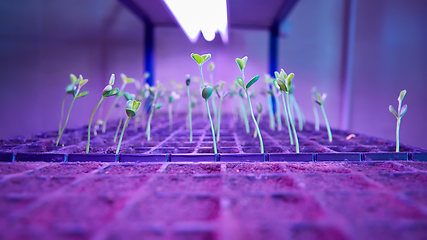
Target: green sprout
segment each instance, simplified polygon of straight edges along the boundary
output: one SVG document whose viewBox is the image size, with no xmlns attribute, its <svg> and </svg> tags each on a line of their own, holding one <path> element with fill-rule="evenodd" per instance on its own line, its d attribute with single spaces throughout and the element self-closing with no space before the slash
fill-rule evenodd
<svg viewBox="0 0 427 240">
<path fill-rule="evenodd" d="M 113 85 L 115 80 L 115 75 L 113 74 L 111 74 L 109 82 L 109 84 L 103 89 L 101 98 L 100 100 L 93 111 L 93 112 L 90 119 L 88 127 L 88 138 L 86 150 L 86 153 L 89 153 L 90 143 L 90 139 L 91 127 L 92 121 L 97 109 L 100 105 L 104 98 L 112 96 L 116 96 L 118 93 L 118 88 L 112 88 Z"/>
<path fill-rule="evenodd" d="M 192 53 L 191 56 L 196 62 L 198 65 L 200 70 L 202 85 L 203 89 L 205 85 L 204 82 L 203 74 L 202 69 L 203 64 L 211 58 L 211 54 L 207 54 L 201 55 Z"/>
<path fill-rule="evenodd" d="M 191 82 L 190 76 L 188 75 L 187 74 L 186 81 L 187 92 L 188 102 L 188 118 L 189 122 L 190 136 L 190 142 L 194 141 L 193 140 L 192 127 L 192 106 L 190 92 L 189 86 Z"/>
<path fill-rule="evenodd" d="M 319 120 L 319 116 L 315 103 L 317 96 L 317 91 L 316 87 L 313 87 L 312 90 L 312 99 L 314 100 L 312 106 L 313 104 L 313 111 L 315 119 L 315 130 L 318 131 L 319 131 L 320 125 Z"/>
<path fill-rule="evenodd" d="M 202 91 L 202 96 L 205 100 L 207 111 L 210 122 L 212 134 L 213 140 L 214 149 L 214 153 L 216 154 L 218 153 L 217 150 L 215 136 L 215 132 L 214 127 L 211 116 L 209 108 L 208 100 L 212 94 L 213 90 L 214 89 L 210 86 L 206 86 Z"/>
<path fill-rule="evenodd" d="M 80 77 L 78 80 L 74 74 L 70 74 L 71 83 L 67 85 L 66 89 L 65 90 L 66 92 L 62 101 L 61 113 L 60 118 L 59 125 L 58 134 L 60 133 L 62 129 L 62 125 L 64 110 L 65 102 L 67 95 L 72 94 L 74 94 L 75 90 L 76 90 L 80 80 Z"/>
<path fill-rule="evenodd" d="M 304 130 L 303 129 L 304 119 L 304 115 L 299 106 L 294 95 L 295 87 L 294 85 L 291 85 L 291 87 L 289 91 L 289 93 L 291 108 L 296 114 L 298 121 L 298 126 L 300 131 Z"/>
<path fill-rule="evenodd" d="M 328 134 L 329 143 L 330 141 L 331 143 L 333 139 L 332 136 L 331 130 L 329 124 L 324 108 L 324 102 L 327 96 L 326 92 L 325 94 L 324 92 L 321 96 L 318 92 L 316 102 L 320 105 L 324 118 Z"/>
<path fill-rule="evenodd" d="M 172 91 L 170 95 L 168 100 L 169 100 L 168 110 L 169 122 L 169 131 L 172 131 L 173 129 L 173 115 L 172 108 L 173 104 L 172 104 L 174 100 L 176 100 L 180 98 L 180 95 L 174 91 Z"/>
<path fill-rule="evenodd" d="M 245 106 L 242 100 L 243 98 L 244 100 L 244 96 L 242 92 L 242 89 L 240 89 L 237 94 L 238 95 L 237 97 L 239 101 L 240 109 L 239 107 L 240 111 L 241 119 L 243 119 L 245 126 L 247 135 L 248 134 L 250 133 L 248 118 L 247 115 L 247 112 Z M 236 80 L 235 82 L 235 86 L 236 88 L 240 85 L 239 84 Z"/>
<path fill-rule="evenodd" d="M 291 145 L 294 145 L 294 143 L 291 128 L 290 119 L 288 115 L 288 107 L 286 106 L 285 97 L 283 93 L 284 92 L 279 85 L 277 80 L 276 78 L 273 82 L 273 85 L 275 89 L 279 90 L 279 93 L 281 96 L 284 110 L 286 122 L 288 130 L 289 137 Z M 275 93 L 274 96 L 276 101 L 277 107 L 280 107 L 279 101 L 278 101 Z M 277 75 L 275 72 L 276 77 L 281 77 L 281 76 L 277 71 Z M 278 113 L 278 109 L 280 109 L 281 108 L 276 108 L 276 114 Z M 281 118 L 281 114 L 279 117 Z"/>
<path fill-rule="evenodd" d="M 161 94 L 161 85 L 159 82 L 156 87 L 149 87 L 148 89 L 149 93 L 152 98 L 150 113 L 146 129 L 147 141 L 150 141 L 151 137 L 150 138 L 151 128 L 151 122 L 154 112 L 155 109 L 159 109 L 163 106 L 162 103 L 157 103 L 156 105 L 156 101 Z"/>
<path fill-rule="evenodd" d="M 248 92 L 249 88 L 259 79 L 259 75 L 258 75 L 254 77 L 245 85 L 245 79 L 244 70 L 248 58 L 246 56 L 241 59 L 237 58 L 236 57 L 236 62 L 238 65 L 242 74 L 242 78 L 238 77 L 237 76 L 237 81 L 240 86 L 245 90 L 247 98 L 248 98 L 249 106 L 251 113 L 252 118 L 256 128 L 260 142 L 261 153 L 264 153 L 264 148 L 261 134 L 256 120 L 253 111 L 249 93 Z"/>
<path fill-rule="evenodd" d="M 257 118 L 257 123 L 259 126 L 261 118 L 262 114 L 262 105 L 260 102 L 257 106 L 258 113 Z M 254 133 L 253 137 L 256 138 L 257 134 L 257 131 L 254 131 Z"/>
<path fill-rule="evenodd" d="M 131 118 L 135 116 L 140 106 L 140 102 L 139 102 L 135 100 L 130 100 L 126 102 L 126 110 L 125 110 L 128 117 L 123 127 L 116 152 L 116 154 L 118 154 L 120 150 L 120 148 L 124 133 L 130 119 Z"/>
<path fill-rule="evenodd" d="M 135 100 L 135 95 L 133 94 L 127 93 L 129 92 L 123 92 L 125 93 L 120 93 L 120 97 L 123 96 L 126 98 L 126 101 L 133 100 Z M 118 126 L 117 125 L 115 136 L 113 141 L 116 142 L 119 130 L 120 130 L 120 127 L 124 118 L 125 118 L 125 113 L 122 114 L 124 115 L 120 118 Z M 135 125 L 137 124 L 135 121 Z"/>
<path fill-rule="evenodd" d="M 292 127 L 292 131 L 295 139 L 296 151 L 298 154 L 299 152 L 299 143 L 297 134 L 295 129 L 294 120 L 292 116 L 292 114 L 289 101 L 289 93 L 291 86 L 292 78 L 294 77 L 294 73 L 290 73 L 288 76 L 283 69 L 282 69 L 280 73 L 276 71 L 275 74 L 276 80 L 274 84 L 275 84 L 276 88 L 280 88 L 281 92 L 283 105 L 285 106 L 285 101 L 283 93 L 284 91 L 286 94 L 286 108 L 284 107 L 285 111 L 287 111 L 290 124 Z M 289 124 L 288 125 L 288 129 L 290 135 L 290 133 Z M 291 145 L 292 143 L 292 137 L 291 139 Z"/>
<path fill-rule="evenodd" d="M 121 93 L 123 94 L 124 89 L 128 83 L 132 83 L 135 82 L 135 79 L 131 78 L 129 78 L 124 74 L 122 72 L 121 77 L 123 82 L 120 88 L 119 93 L 114 100 L 106 115 L 104 120 L 103 121 L 103 127 L 102 132 L 104 133 L 106 132 L 106 128 L 107 122 L 111 114 L 114 107 L 116 106 L 117 102 L 122 95 L 119 94 Z"/>
<path fill-rule="evenodd" d="M 217 136 L 217 142 L 221 141 L 220 140 L 220 132 L 221 116 L 221 112 L 222 102 L 227 95 L 229 94 L 228 92 L 224 93 L 223 88 L 225 82 L 222 81 L 220 84 L 221 85 L 216 86 L 215 89 L 217 95 L 220 100 L 219 103 L 217 115 Z"/>
<path fill-rule="evenodd" d="M 405 96 L 407 92 L 406 90 L 402 90 L 399 95 L 397 101 L 398 99 L 398 111 L 395 110 L 391 104 L 389 107 L 389 111 L 397 118 L 396 135 L 396 152 L 400 152 L 399 135 L 401 119 L 403 116 L 407 111 L 407 107 L 406 103 L 403 107 L 401 106 L 403 99 Z"/>
<path fill-rule="evenodd" d="M 61 125 L 60 123 L 60 128 L 58 132 L 58 137 L 56 142 L 56 146 L 58 146 L 61 137 L 65 129 L 69 119 L 70 114 L 74 101 L 78 98 L 86 96 L 88 93 L 87 91 L 81 92 L 80 93 L 80 89 L 88 82 L 88 79 L 83 79 L 82 75 L 81 74 L 77 80 L 76 75 L 70 74 L 71 81 L 72 83 L 67 86 L 66 89 L 67 94 L 72 93 L 73 94 L 73 98 L 70 104 L 66 120 L 61 130 Z M 61 115 L 61 121 L 59 122 L 62 122 L 62 117 Z"/>
</svg>

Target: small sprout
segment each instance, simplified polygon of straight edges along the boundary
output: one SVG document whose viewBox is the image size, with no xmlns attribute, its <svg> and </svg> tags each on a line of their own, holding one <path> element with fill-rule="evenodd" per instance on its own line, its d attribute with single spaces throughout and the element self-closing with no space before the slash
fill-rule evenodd
<svg viewBox="0 0 427 240">
<path fill-rule="evenodd" d="M 313 112 L 315 119 L 315 130 L 318 131 L 319 131 L 320 127 L 319 118 L 319 116 L 315 103 L 317 96 L 317 91 L 316 87 L 313 87 L 312 90 L 312 99 L 315 101 L 311 102 L 314 104 L 312 104 L 313 108 Z"/>
<path fill-rule="evenodd" d="M 200 56 L 200 55 L 192 53 L 191 56 L 196 62 L 198 65 L 200 70 L 202 83 L 202 87 L 204 86 L 204 82 L 202 70 L 202 65 L 211 58 L 211 54 L 205 54 Z"/>
<path fill-rule="evenodd" d="M 156 104 L 156 100 L 160 97 L 161 93 L 161 86 L 163 86 L 159 83 L 158 82 L 157 86 L 150 86 L 152 87 L 146 86 L 147 90 L 148 88 L 149 93 L 152 98 L 150 113 L 147 125 L 146 132 L 147 137 L 147 141 L 150 141 L 151 137 L 150 135 L 151 133 L 151 122 L 154 112 L 155 109 L 160 109 L 162 106 L 161 102 Z"/>
<path fill-rule="evenodd" d="M 402 102 L 407 92 L 406 90 L 402 90 L 399 95 L 397 101 L 398 99 L 398 108 L 397 112 L 391 104 L 389 107 L 389 111 L 397 118 L 396 135 L 396 152 L 399 152 L 400 150 L 399 136 L 401 119 L 405 114 L 407 111 L 407 107 L 406 103 L 402 108 Z"/>
<path fill-rule="evenodd" d="M 116 154 L 118 154 L 120 150 L 121 143 L 123 138 L 124 132 L 129 122 L 130 118 L 134 117 L 140 106 L 140 102 L 139 102 L 135 100 L 128 100 L 126 103 L 126 108 L 125 110 L 128 117 L 123 127 L 116 152 Z"/>
<path fill-rule="evenodd" d="M 191 82 L 191 80 L 190 75 L 187 75 L 186 78 L 187 93 L 188 103 L 188 117 L 190 132 L 190 142 L 194 141 L 193 140 L 192 127 L 192 104 L 189 86 Z"/>
<path fill-rule="evenodd" d="M 179 99 L 180 97 L 180 95 L 174 91 L 172 91 L 169 97 L 168 113 L 169 119 L 169 131 L 172 131 L 173 129 L 173 118 L 172 105 L 173 101 Z"/>
<path fill-rule="evenodd" d="M 251 79 L 248 84 L 245 85 L 245 81 L 244 80 L 245 76 L 244 73 L 244 69 L 246 66 L 247 60 L 247 56 L 246 56 L 241 59 L 237 58 L 236 57 L 236 62 L 238 65 L 240 69 L 242 74 L 242 78 L 237 77 L 237 81 L 241 87 L 245 90 L 249 105 L 249 110 L 250 108 L 252 118 L 257 132 L 258 132 L 258 135 L 260 143 L 261 153 L 264 153 L 264 149 L 262 137 L 260 132 L 259 127 L 254 115 L 251 102 L 249 92 L 248 94 L 248 89 L 259 79 L 259 75 L 256 76 Z"/>
<path fill-rule="evenodd" d="M 299 143 L 297 134 L 295 128 L 294 121 L 290 107 L 289 90 L 290 92 L 292 81 L 293 76 L 294 78 L 294 73 L 290 73 L 288 76 L 283 69 L 280 72 L 280 73 L 276 71 L 275 74 L 276 79 L 274 81 L 274 86 L 281 91 L 282 100 L 284 107 L 284 111 L 287 112 L 286 118 L 288 126 L 288 130 L 291 144 L 293 144 L 293 141 L 290 129 L 290 126 L 292 126 L 292 131 L 294 136 L 296 148 L 296 152 L 299 153 Z M 287 93 L 286 94 L 286 104 L 285 102 L 285 98 L 283 92 Z"/>
<path fill-rule="evenodd" d="M 324 105 L 323 107 L 325 101 L 327 97 L 327 94 L 325 93 L 322 94 L 322 96 L 319 92 L 317 95 L 316 103 L 318 103 L 320 105 L 325 122 L 328 134 L 328 136 L 329 142 L 333 142 L 331 141 L 333 140 L 331 131 L 328 120 L 326 114 L 326 113 L 324 109 Z"/>
<path fill-rule="evenodd" d="M 69 117 L 74 101 L 78 98 L 86 96 L 88 93 L 87 91 L 83 92 L 80 92 L 82 86 L 86 84 L 88 81 L 88 79 L 83 79 L 82 75 L 80 75 L 78 79 L 72 74 L 70 74 L 71 81 L 73 86 L 73 91 L 70 93 L 73 94 L 73 98 L 69 107 L 69 108 L 66 120 L 63 127 L 61 127 L 61 125 L 63 114 L 63 110 L 65 99 L 65 97 L 64 97 L 62 106 L 61 115 L 58 133 L 58 137 L 56 142 L 56 146 L 58 146 L 61 137 L 65 129 L 69 119 Z M 67 92 L 65 96 L 69 93 L 66 88 L 66 92 Z"/>
<path fill-rule="evenodd" d="M 210 86 L 206 86 L 202 91 L 202 96 L 205 100 L 207 111 L 210 122 L 212 134 L 213 140 L 214 149 L 214 153 L 216 154 L 218 153 L 217 150 L 215 136 L 215 132 L 214 127 L 211 116 L 209 108 L 208 100 L 212 94 L 213 92 L 213 88 Z"/>
<path fill-rule="evenodd" d="M 91 124 L 92 124 L 93 117 L 97 109 L 100 105 L 104 99 L 106 97 L 115 96 L 117 95 L 119 91 L 118 88 L 114 88 L 113 90 L 112 85 L 114 84 L 115 76 L 114 74 L 111 74 L 109 82 L 109 84 L 103 89 L 101 98 L 100 100 L 93 111 L 93 112 L 90 119 L 88 127 L 88 138 L 86 150 L 86 153 L 89 153 L 90 143 Z M 100 122 L 104 123 L 103 122 L 102 120 L 97 121 Z"/>
<path fill-rule="evenodd" d="M 258 103 L 257 108 L 258 113 L 257 118 L 257 123 L 259 126 L 260 122 L 262 113 L 262 104 L 260 103 Z M 253 137 L 256 138 L 257 134 L 257 132 L 255 129 Z"/>
<path fill-rule="evenodd" d="M 127 101 L 131 100 L 135 100 L 135 94 L 131 94 L 128 92 L 123 92 L 125 93 L 120 93 L 120 96 L 124 96 L 126 100 Z M 120 127 L 125 116 L 124 116 L 120 118 L 119 123 L 116 129 L 116 132 L 114 138 L 114 142 L 116 142 L 119 130 L 120 130 Z"/>
</svg>

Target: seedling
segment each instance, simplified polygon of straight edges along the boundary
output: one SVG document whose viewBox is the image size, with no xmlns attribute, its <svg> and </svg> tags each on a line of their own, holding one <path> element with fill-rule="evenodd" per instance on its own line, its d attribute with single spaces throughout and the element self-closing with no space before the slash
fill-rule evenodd
<svg viewBox="0 0 427 240">
<path fill-rule="evenodd" d="M 126 101 L 133 100 L 135 100 L 135 95 L 133 94 L 131 94 L 127 92 L 123 93 L 120 93 L 120 97 L 123 96 L 126 98 Z M 114 142 L 116 142 L 119 130 L 120 130 L 120 127 L 124 118 L 125 118 L 125 115 L 121 116 L 123 117 L 120 117 L 119 123 L 116 129 L 115 137 L 114 138 Z M 137 124 L 135 121 L 135 125 Z M 124 112 L 123 114 L 125 114 Z"/>
<path fill-rule="evenodd" d="M 402 90 L 399 95 L 397 101 L 398 99 L 398 111 L 395 110 L 391 104 L 389 107 L 389 111 L 397 118 L 396 135 L 396 152 L 400 152 L 399 135 L 401 119 L 403 116 L 407 111 L 407 107 L 406 103 L 402 108 L 401 106 L 403 99 L 405 96 L 407 92 L 406 90 Z"/>
<path fill-rule="evenodd" d="M 213 140 L 214 149 L 214 153 L 216 154 L 218 153 L 217 150 L 215 136 L 215 132 L 214 127 L 211 116 L 209 108 L 208 100 L 212 94 L 213 90 L 214 89 L 210 86 L 206 86 L 202 91 L 202 96 L 205 100 L 207 111 L 208 116 L 210 121 L 211 128 Z"/>
<path fill-rule="evenodd" d="M 104 120 L 102 132 L 104 133 L 106 132 L 106 128 L 107 122 L 111 114 L 113 109 L 116 105 L 118 100 L 119 100 L 120 96 L 124 96 L 119 94 L 118 94 L 114 100 L 107 113 Z M 124 89 L 128 83 L 132 83 L 135 82 L 135 79 L 131 78 L 127 78 L 127 76 L 126 75 L 122 73 L 121 75 L 122 81 L 123 81 L 119 91 L 119 93 L 123 93 Z"/>
<path fill-rule="evenodd" d="M 293 109 L 296 114 L 298 122 L 298 126 L 300 131 L 303 131 L 304 119 L 304 115 L 299 106 L 294 95 L 294 92 L 295 88 L 292 84 L 289 92 L 290 96 L 289 94 L 290 99 L 291 109 Z"/>
<path fill-rule="evenodd" d="M 74 95 L 74 93 L 76 90 L 80 80 L 80 77 L 78 80 L 74 74 L 70 74 L 71 83 L 67 85 L 66 89 L 65 90 L 66 92 L 62 101 L 61 113 L 60 118 L 58 132 L 58 136 L 60 132 L 61 132 L 64 109 L 65 102 L 67 95 L 72 94 Z"/>
<path fill-rule="evenodd" d="M 315 130 L 318 131 L 319 131 L 320 125 L 319 120 L 319 116 L 315 103 L 317 96 L 317 91 L 316 87 L 313 87 L 312 90 L 312 99 L 314 100 L 312 105 L 313 107 L 313 111 L 315 119 Z"/>
<path fill-rule="evenodd" d="M 170 95 L 168 100 L 169 100 L 168 110 L 169 120 L 169 131 L 172 131 L 173 129 L 173 113 L 172 111 L 173 101 L 179 99 L 180 97 L 180 95 L 174 91 L 172 91 Z"/>
<path fill-rule="evenodd" d="M 262 106 L 260 102 L 257 106 L 258 115 L 257 116 L 257 123 L 259 126 L 261 118 L 262 114 Z M 254 133 L 253 137 L 256 138 L 257 134 L 257 131 L 254 131 Z"/>
<path fill-rule="evenodd" d="M 217 115 L 217 136 L 217 142 L 221 141 L 220 140 L 220 132 L 221 116 L 221 112 L 222 102 L 225 97 L 229 94 L 228 92 L 224 93 L 223 88 L 225 82 L 221 82 L 220 85 L 216 86 L 215 89 L 217 95 L 219 99 L 220 99 L 219 104 Z"/>
<path fill-rule="evenodd" d="M 124 132 L 127 126 L 130 119 L 131 118 L 135 116 L 140 106 L 140 102 L 139 102 L 135 100 L 130 100 L 126 102 L 126 110 L 125 110 L 128 117 L 123 127 L 116 152 L 116 154 L 118 154 L 120 150 L 121 143 L 123 138 Z"/>
<path fill-rule="evenodd" d="M 324 92 L 321 96 L 318 92 L 316 102 L 320 105 L 324 118 L 328 134 L 329 143 L 330 142 L 332 142 L 333 138 L 332 139 L 332 135 L 329 124 L 324 108 L 324 102 L 327 96 L 326 92 L 325 94 Z"/>
<path fill-rule="evenodd" d="M 135 100 L 140 101 L 142 106 L 144 107 L 145 105 L 145 101 L 147 97 L 147 91 L 145 87 L 144 87 L 146 80 L 150 75 L 148 72 L 145 72 L 143 76 L 143 78 L 142 82 L 136 81 L 134 83 L 136 88 L 136 92 L 137 92 Z M 142 127 L 144 130 L 145 124 L 146 112 L 147 111 L 143 110 L 137 113 L 134 119 L 134 130 L 137 131 L 138 129 L 138 123 L 140 119 L 142 123 Z"/>
<path fill-rule="evenodd" d="M 292 119 L 288 116 L 288 110 L 289 106 L 287 107 L 285 100 L 285 96 L 283 93 L 283 92 L 287 92 L 281 88 L 278 83 L 281 81 L 283 82 L 282 78 L 282 74 L 280 74 L 277 72 L 275 72 L 276 78 L 278 78 L 273 81 L 273 86 L 278 90 L 279 90 L 282 100 L 285 116 L 289 136 L 291 145 L 295 145 L 294 144 L 292 133 L 294 132 L 291 132 L 291 122 L 293 123 Z M 276 103 L 280 103 L 279 102 L 275 97 L 276 102 Z"/>
<path fill-rule="evenodd" d="M 203 64 L 211 58 L 211 54 L 208 54 L 200 55 L 192 53 L 191 56 L 196 62 L 198 65 L 200 70 L 202 85 L 202 89 L 205 86 L 204 81 L 202 69 Z"/>
<path fill-rule="evenodd" d="M 244 100 L 244 96 L 242 92 L 242 89 L 240 89 L 237 93 L 238 96 L 237 97 L 239 102 L 240 108 L 239 107 L 240 111 L 241 119 L 243 119 L 245 125 L 246 133 L 248 134 L 250 133 L 249 124 L 248 120 L 247 113 L 245 106 L 242 100 L 243 98 Z M 239 84 L 236 80 L 235 82 L 235 85 L 236 89 L 238 88 Z"/>
<path fill-rule="evenodd" d="M 254 122 L 256 129 L 257 130 L 260 142 L 261 153 L 264 153 L 264 150 L 262 138 L 257 122 L 254 115 L 250 98 L 250 96 L 248 92 L 249 88 L 259 79 L 259 75 L 258 75 L 254 77 L 245 85 L 245 80 L 244 69 L 246 65 L 247 60 L 247 56 L 246 56 L 241 59 L 237 58 L 236 59 L 236 63 L 237 63 L 242 74 L 242 78 L 238 77 L 237 76 L 237 81 L 240 86 L 245 90 L 247 96 L 252 118 Z"/>
<path fill-rule="evenodd" d="M 188 75 L 187 74 L 186 81 L 187 94 L 188 100 L 188 118 L 189 122 L 190 136 L 190 141 L 191 143 L 193 139 L 192 128 L 192 106 L 190 92 L 189 86 L 191 82 L 190 76 Z"/>
<path fill-rule="evenodd" d="M 109 84 L 103 89 L 101 98 L 100 100 L 93 111 L 93 112 L 90 119 L 88 127 L 88 138 L 86 150 L 86 153 L 89 153 L 90 143 L 91 123 L 92 125 L 93 116 L 94 116 L 97 109 L 100 105 L 104 99 L 104 98 L 117 95 L 119 91 L 118 88 L 112 88 L 113 85 L 115 80 L 115 75 L 113 74 L 111 74 L 109 82 Z"/>
<path fill-rule="evenodd" d="M 151 128 L 151 122 L 154 112 L 155 109 L 159 109 L 163 106 L 162 103 L 156 103 L 157 98 L 161 95 L 161 85 L 159 82 L 156 87 L 149 87 L 148 90 L 152 99 L 151 108 L 146 130 L 147 140 L 148 141 L 150 141 L 151 137 L 150 138 Z"/>
<path fill-rule="evenodd" d="M 86 96 L 88 93 L 87 91 L 81 92 L 80 93 L 80 89 L 88 82 L 88 79 L 83 79 L 82 75 L 80 75 L 78 79 L 77 79 L 75 75 L 71 74 L 70 76 L 71 80 L 72 83 L 70 84 L 66 87 L 66 91 L 67 93 L 71 93 L 73 94 L 73 98 L 70 104 L 66 120 L 63 127 L 59 129 L 58 136 L 56 143 L 56 146 L 58 146 L 61 137 L 65 129 L 69 119 L 69 117 L 74 101 L 78 98 Z M 62 116 L 61 119 L 62 121 Z"/>
<path fill-rule="evenodd" d="M 296 148 L 296 152 L 299 153 L 299 143 L 298 138 L 295 127 L 294 121 L 290 107 L 289 98 L 289 93 L 291 86 L 292 79 L 294 76 L 293 72 L 292 74 L 291 72 L 288 76 L 283 69 L 282 69 L 280 73 L 276 71 L 275 74 L 276 79 L 275 84 L 277 88 L 277 86 L 280 88 L 282 96 L 282 101 L 285 106 L 285 102 L 283 92 L 287 93 L 286 94 L 286 103 L 287 109 L 285 107 L 285 111 L 287 110 L 290 124 L 292 127 L 292 131 L 294 136 Z M 289 126 L 288 130 L 290 134 Z"/>
</svg>

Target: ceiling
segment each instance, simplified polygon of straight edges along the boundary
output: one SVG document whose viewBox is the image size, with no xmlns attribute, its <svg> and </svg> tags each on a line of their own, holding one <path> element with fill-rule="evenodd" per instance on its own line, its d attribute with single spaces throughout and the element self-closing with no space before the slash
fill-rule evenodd
<svg viewBox="0 0 427 240">
<path fill-rule="evenodd" d="M 233 28 L 266 28 L 270 27 L 274 24 L 283 20 L 290 11 L 297 0 L 228 0 L 228 6 L 229 26 Z M 135 2 L 135 6 L 141 10 L 155 26 L 178 26 L 173 16 L 167 7 L 163 0 L 126 0 Z"/>
</svg>

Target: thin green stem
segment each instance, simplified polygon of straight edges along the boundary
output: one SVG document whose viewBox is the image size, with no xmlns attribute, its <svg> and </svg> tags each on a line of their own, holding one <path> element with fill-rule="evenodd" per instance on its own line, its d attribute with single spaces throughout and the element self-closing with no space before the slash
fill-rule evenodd
<svg viewBox="0 0 427 240">
<path fill-rule="evenodd" d="M 106 132 L 106 128 L 107 122 L 112 112 L 112 111 L 116 105 L 118 100 L 120 99 L 119 95 L 117 95 L 114 100 L 112 105 L 110 107 L 107 113 L 103 122 L 103 127 L 102 132 L 104 133 Z M 126 85 L 126 83 L 124 82 L 121 87 L 119 93 L 123 92 L 124 89 Z"/>
<path fill-rule="evenodd" d="M 264 153 L 264 149 L 262 137 L 256 120 L 252 109 L 252 106 L 249 94 L 248 93 L 247 89 L 246 88 L 246 93 L 248 100 L 249 104 L 249 108 L 251 112 L 251 115 L 255 125 L 256 129 L 257 130 L 260 143 L 261 153 Z"/>
<path fill-rule="evenodd" d="M 242 101 L 240 96 L 237 96 L 238 100 L 239 98 L 240 109 L 242 116 L 243 119 L 245 124 L 246 129 L 246 133 L 250 134 L 249 121 L 248 123 L 247 113 L 243 103 L 243 101 Z"/>
<path fill-rule="evenodd" d="M 191 143 L 193 139 L 192 128 L 192 115 L 191 98 L 190 93 L 189 86 L 187 86 L 187 90 L 188 104 L 189 111 L 188 112 L 189 125 L 190 131 L 190 141 Z"/>
<path fill-rule="evenodd" d="M 396 152 L 399 152 L 400 150 L 399 135 L 400 129 L 401 117 L 398 117 L 397 119 L 396 134 Z"/>
<path fill-rule="evenodd" d="M 130 119 L 130 117 L 128 117 L 123 127 L 121 135 L 119 141 L 118 146 L 116 152 L 117 155 L 119 153 L 122 140 L 125 130 L 125 129 L 127 126 Z"/>
<path fill-rule="evenodd" d="M 100 100 L 97 104 L 91 116 L 88 127 L 88 138 L 87 142 L 86 153 L 89 153 L 90 141 L 91 126 L 94 115 L 95 114 L 97 109 L 105 97 L 103 95 Z"/>
<path fill-rule="evenodd" d="M 268 94 L 267 97 L 268 111 L 269 115 L 270 125 L 271 130 L 275 131 L 275 120 L 273 111 L 272 107 L 273 109 L 272 102 L 272 98 L 270 94 Z M 276 103 L 277 105 L 277 100 Z"/>
<path fill-rule="evenodd" d="M 173 129 L 173 120 L 172 107 L 172 103 L 169 103 L 168 108 L 169 125 L 169 131 L 172 131 Z"/>
<path fill-rule="evenodd" d="M 294 145 L 293 137 L 292 137 L 290 121 L 288 114 L 288 111 L 286 105 L 284 96 L 283 91 L 281 91 L 281 95 L 284 109 L 285 113 L 285 117 L 287 122 L 288 131 L 290 139 L 291 146 L 292 145 Z"/>
<path fill-rule="evenodd" d="M 332 138 L 331 130 L 329 124 L 324 108 L 323 105 L 324 104 L 320 105 L 324 118 L 328 134 L 329 143 L 330 141 L 331 143 L 333 139 Z"/>
<path fill-rule="evenodd" d="M 71 102 L 68 112 L 66 120 L 63 127 L 60 132 L 56 142 L 56 146 L 58 146 L 59 142 L 60 139 L 65 129 L 68 122 L 70 113 L 74 102 L 76 98 L 74 96 L 73 99 Z"/>
<path fill-rule="evenodd" d="M 120 127 L 122 123 L 123 119 L 125 116 L 123 115 L 124 116 L 120 117 L 119 123 L 116 129 L 116 131 L 115 136 L 113 141 L 116 142 L 119 130 L 120 130 Z"/>
<path fill-rule="evenodd" d="M 218 110 L 218 114 L 217 129 L 217 142 L 221 141 L 220 140 L 220 132 L 221 116 L 221 115 L 222 100 L 224 99 L 220 98 L 220 100 Z"/>
<path fill-rule="evenodd" d="M 61 113 L 60 118 L 58 131 L 58 135 L 60 133 L 62 125 L 63 116 L 65 101 L 67 96 L 67 92 L 64 96 L 63 100 L 62 101 Z"/>
<path fill-rule="evenodd" d="M 199 64 L 200 73 L 201 75 L 202 87 L 203 89 L 205 85 L 204 82 L 203 74 L 202 69 L 202 64 Z"/>
<path fill-rule="evenodd" d="M 290 112 L 289 98 L 289 94 L 290 93 L 286 92 L 286 99 L 287 107 L 289 118 L 292 128 L 295 140 L 296 148 L 296 152 L 299 153 L 299 144 L 298 137 L 296 132 L 294 123 L 291 111 Z"/>
<path fill-rule="evenodd" d="M 147 140 L 148 141 L 150 141 L 150 137 L 151 125 L 151 120 L 153 115 L 154 109 L 154 105 L 152 105 L 148 121 L 146 130 Z"/>
<path fill-rule="evenodd" d="M 214 149 L 214 153 L 216 154 L 218 153 L 217 150 L 215 137 L 215 133 L 213 124 L 209 108 L 208 100 L 207 99 L 205 100 L 207 109 L 208 115 L 210 121 L 212 134 L 213 140 Z"/>
<path fill-rule="evenodd" d="M 313 111 L 315 119 L 315 130 L 318 131 L 319 131 L 320 125 L 319 120 L 319 116 L 316 106 L 316 105 L 313 101 Z"/>
<path fill-rule="evenodd" d="M 278 99 L 275 96 L 276 108 L 276 115 L 278 126 L 278 131 L 281 131 L 282 129 L 281 113 L 280 106 L 280 102 L 276 100 Z"/>
<path fill-rule="evenodd" d="M 291 98 L 291 102 L 295 110 L 296 116 L 297 114 L 298 122 L 299 131 L 303 131 L 303 117 L 300 109 L 299 106 L 296 101 L 295 97 L 292 95 L 289 97 Z"/>
<path fill-rule="evenodd" d="M 259 125 L 260 124 L 261 116 L 261 112 L 259 112 L 257 116 L 257 124 Z M 257 132 L 255 129 L 253 137 L 256 138 L 257 134 Z"/>
</svg>

